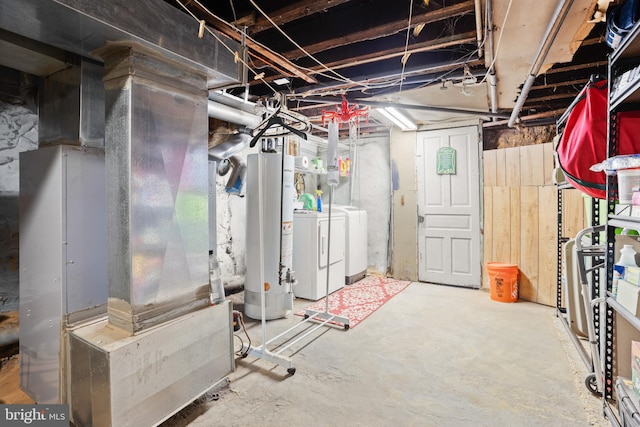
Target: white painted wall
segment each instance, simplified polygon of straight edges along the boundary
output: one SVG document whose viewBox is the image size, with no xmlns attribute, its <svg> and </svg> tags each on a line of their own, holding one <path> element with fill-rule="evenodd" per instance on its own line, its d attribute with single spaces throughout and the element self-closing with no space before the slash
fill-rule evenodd
<svg viewBox="0 0 640 427">
<path fill-rule="evenodd" d="M 353 187 L 353 197 L 350 204 L 367 211 L 368 217 L 368 266 L 370 272 L 386 274 L 388 269 L 391 213 L 391 176 L 390 153 L 390 141 L 388 137 L 381 138 L 363 138 L 358 140 L 356 161 L 353 166 L 354 170 L 351 178 Z M 344 179 L 336 190 L 335 204 L 349 204 L 349 181 Z M 325 194 L 322 201 L 328 204 L 328 198 Z"/>
<path fill-rule="evenodd" d="M 19 240 L 18 205 L 19 183 L 19 152 L 36 149 L 38 145 L 38 117 L 28 109 L 22 106 L 10 104 L 0 101 L 0 312 L 17 310 L 19 293 L 18 289 L 19 283 L 18 263 L 19 259 Z"/>
<path fill-rule="evenodd" d="M 231 195 L 225 191 L 225 186 L 228 179 L 228 175 L 223 177 L 217 176 L 216 180 L 217 194 L 217 210 L 216 214 L 217 220 L 217 251 L 221 275 L 224 278 L 235 276 L 243 276 L 245 272 L 246 221 L 246 205 L 245 198 L 235 195 Z M 255 150 L 246 149 L 239 156 L 243 157 L 246 161 L 247 154 Z"/>
</svg>

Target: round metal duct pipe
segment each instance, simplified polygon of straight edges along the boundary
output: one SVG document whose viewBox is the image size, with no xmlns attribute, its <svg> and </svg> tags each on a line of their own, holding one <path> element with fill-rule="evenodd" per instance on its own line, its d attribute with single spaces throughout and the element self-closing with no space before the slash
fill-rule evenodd
<svg viewBox="0 0 640 427">
<path fill-rule="evenodd" d="M 242 110 L 225 105 L 219 103 L 208 99 L 208 117 L 214 118 L 231 123 L 246 126 L 253 129 L 263 120 L 259 116 Z"/>
</svg>

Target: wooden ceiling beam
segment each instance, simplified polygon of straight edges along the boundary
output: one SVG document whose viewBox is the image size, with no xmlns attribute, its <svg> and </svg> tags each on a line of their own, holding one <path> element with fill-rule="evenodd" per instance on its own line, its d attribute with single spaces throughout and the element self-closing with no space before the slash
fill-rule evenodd
<svg viewBox="0 0 640 427">
<path fill-rule="evenodd" d="M 400 78 L 400 73 L 395 74 L 363 78 L 352 78 L 351 82 L 343 83 L 332 83 L 324 86 L 321 84 L 315 86 L 298 88 L 295 93 L 302 96 L 317 95 L 325 93 L 339 93 L 345 90 L 364 87 L 368 85 L 380 85 Z M 406 85 L 413 84 L 406 79 L 417 77 L 422 75 L 437 74 L 461 68 L 466 65 L 470 67 L 483 66 L 484 60 L 477 59 L 472 61 L 458 62 L 439 64 L 427 67 L 411 70 L 406 70 L 402 75 L 405 80 Z"/>
<path fill-rule="evenodd" d="M 571 64 L 564 67 L 559 67 L 547 70 L 546 72 L 540 75 L 541 76 L 546 74 L 547 75 L 567 72 L 580 70 L 585 69 L 601 67 L 605 67 L 605 70 L 608 65 L 608 61 L 596 61 L 598 62 L 593 62 L 581 64 L 573 65 Z"/>
<path fill-rule="evenodd" d="M 254 51 L 270 63 L 277 64 L 282 68 L 286 69 L 292 75 L 300 78 L 309 83 L 317 83 L 317 80 L 303 71 L 295 64 L 278 54 L 265 47 L 262 46 L 247 38 L 246 45 L 249 50 Z M 231 27 L 228 23 L 211 13 L 205 8 L 201 6 L 199 2 L 194 2 L 184 6 L 187 7 L 192 7 L 201 13 L 206 14 L 205 22 L 215 29 L 233 40 L 240 42 L 242 41 L 242 34 L 235 28 Z"/>
<path fill-rule="evenodd" d="M 582 86 L 586 85 L 589 79 L 585 78 L 586 79 L 580 79 L 568 81 L 563 81 L 554 83 L 550 83 L 541 85 L 536 85 L 532 86 L 531 91 L 540 90 L 551 89 L 569 86 L 576 86 L 574 85 Z"/>
<path fill-rule="evenodd" d="M 574 99 L 578 93 L 561 93 L 557 94 L 537 97 L 528 97 L 524 105 L 524 108 L 531 108 L 530 105 L 538 103 L 543 102 L 555 101 L 563 99 Z"/>
<path fill-rule="evenodd" d="M 269 13 L 269 17 L 279 26 L 299 19 L 304 17 L 313 15 L 317 13 L 324 12 L 333 7 L 349 2 L 351 0 L 303 0 L 295 3 L 275 11 Z M 253 25 L 249 26 L 248 31 L 249 35 L 254 35 L 263 31 L 273 28 L 271 22 L 263 16 L 259 16 Z"/>
<path fill-rule="evenodd" d="M 559 118 L 565 111 L 561 109 L 559 110 L 554 110 L 520 117 L 520 121 L 524 124 L 528 121 L 538 120 L 542 119 L 553 118 Z M 483 123 L 483 128 L 497 127 L 504 126 L 506 127 L 509 121 L 507 119 L 502 121 L 492 121 Z"/>
<path fill-rule="evenodd" d="M 402 19 L 354 33 L 343 36 L 336 37 L 312 44 L 303 47 L 307 53 L 312 54 L 355 43 L 363 41 L 373 40 L 393 35 L 399 32 L 407 29 L 408 19 Z M 427 24 L 475 11 L 474 1 L 472 0 L 450 6 L 444 7 L 412 18 L 411 25 L 416 26 L 422 24 Z M 294 60 L 307 55 L 299 49 L 296 49 L 282 54 L 284 57 L 290 60 Z"/>
<path fill-rule="evenodd" d="M 356 57 L 351 57 L 346 59 L 325 64 L 329 68 L 335 70 L 352 67 L 404 56 L 406 51 L 403 46 L 395 49 L 390 49 Z M 437 50 L 461 44 L 472 43 L 476 42 L 476 33 L 474 31 L 416 44 L 410 46 L 406 53 L 411 54 Z M 316 73 L 326 70 L 320 66 L 315 66 L 309 69 Z"/>
<path fill-rule="evenodd" d="M 327 68 L 336 70 L 358 66 L 398 57 L 404 56 L 405 52 L 404 46 L 394 49 L 390 49 L 373 53 L 331 62 L 325 64 Z M 460 34 L 416 44 L 410 46 L 406 53 L 411 54 L 437 50 L 466 43 L 475 43 L 476 39 L 476 32 L 468 32 Z M 312 75 L 327 70 L 321 66 L 315 66 L 305 70 Z M 262 62 L 255 65 L 258 68 L 268 66 Z M 279 76 L 275 76 L 271 79 L 276 79 L 288 75 L 285 73 Z"/>
</svg>

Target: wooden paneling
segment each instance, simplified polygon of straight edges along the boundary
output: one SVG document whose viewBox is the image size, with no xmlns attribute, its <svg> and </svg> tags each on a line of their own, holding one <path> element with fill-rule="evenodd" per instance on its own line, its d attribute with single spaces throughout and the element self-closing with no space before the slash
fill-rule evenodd
<svg viewBox="0 0 640 427">
<path fill-rule="evenodd" d="M 543 144 L 544 180 L 544 185 L 553 185 L 554 161 L 554 156 L 553 143 L 549 143 L 547 144 Z"/>
<path fill-rule="evenodd" d="M 505 154 L 505 150 L 496 150 L 496 181 L 495 187 L 502 187 L 506 186 L 506 171 Z"/>
<path fill-rule="evenodd" d="M 496 152 L 499 150 L 492 150 L 488 151 L 483 151 L 483 167 L 484 187 L 496 187 Z"/>
<path fill-rule="evenodd" d="M 511 217 L 511 193 L 509 187 L 493 187 L 493 238 L 494 242 L 498 241 L 503 243 L 494 246 L 492 253 L 492 262 L 510 263 L 511 251 L 510 247 L 511 241 L 511 227 L 510 223 Z"/>
<path fill-rule="evenodd" d="M 557 278 L 557 272 L 556 268 L 558 255 L 557 250 L 557 207 L 557 191 L 555 187 L 551 186 L 537 187 L 539 188 L 539 229 L 538 234 L 541 238 L 538 247 L 538 258 L 539 262 L 538 275 L 538 293 L 536 302 L 547 305 L 554 306 L 556 302 Z M 555 268 L 548 268 L 553 265 Z"/>
<path fill-rule="evenodd" d="M 519 264 L 519 299 L 555 306 L 557 285 L 557 188 L 551 184 L 553 161 L 553 147 L 551 143 L 533 146 L 484 151 L 485 184 L 484 195 L 484 262 L 501 262 Z M 572 189 L 563 191 L 563 236 L 573 236 L 585 227 L 584 202 L 581 192 Z M 491 286 L 483 270 L 483 283 L 485 287 Z M 500 177 L 504 169 L 504 180 Z M 493 168 L 493 172 L 486 169 Z"/>
<path fill-rule="evenodd" d="M 522 225 L 521 220 L 521 194 L 520 187 L 510 187 L 511 219 L 510 246 L 511 253 L 510 254 L 510 263 L 518 264 L 520 262 L 521 252 L 520 242 L 521 242 Z"/>
<path fill-rule="evenodd" d="M 539 233 L 539 192 L 537 187 L 529 186 L 521 187 L 521 222 L 522 228 L 520 250 L 520 262 L 518 263 L 520 271 L 519 280 L 520 278 L 519 295 L 522 299 L 530 301 L 537 301 L 538 295 L 538 282 L 539 272 L 538 245 L 542 239 Z M 546 235 L 542 240 L 546 240 Z"/>
<path fill-rule="evenodd" d="M 493 256 L 493 211 L 493 187 L 484 187 L 484 208 L 483 231 L 483 258 L 486 262 L 491 260 Z M 486 268 L 482 268 L 483 274 L 482 282 L 484 287 L 488 288 L 489 284 L 487 275 Z"/>
<path fill-rule="evenodd" d="M 563 203 L 562 236 L 570 238 L 575 236 L 581 230 L 587 227 L 587 221 L 585 215 L 585 205 L 583 193 L 574 189 L 568 189 L 566 190 L 562 190 Z"/>
<path fill-rule="evenodd" d="M 506 186 L 513 187 L 519 187 L 521 179 L 520 166 L 520 147 L 514 147 L 502 150 L 505 152 Z"/>
<path fill-rule="evenodd" d="M 539 186 L 544 185 L 544 144 L 539 144 L 538 145 L 534 145 L 519 147 L 520 151 L 521 184 L 521 186 Z"/>
</svg>

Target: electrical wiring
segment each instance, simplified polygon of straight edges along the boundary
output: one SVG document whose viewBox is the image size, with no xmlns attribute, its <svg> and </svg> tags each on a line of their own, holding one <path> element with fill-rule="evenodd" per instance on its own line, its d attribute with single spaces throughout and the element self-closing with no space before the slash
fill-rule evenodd
<svg viewBox="0 0 640 427">
<path fill-rule="evenodd" d="M 402 92 L 407 73 L 406 67 L 414 1 L 411 0 L 402 65 L 400 76 L 395 76 L 375 82 L 368 80 L 355 80 L 344 76 L 324 64 L 308 52 L 290 37 L 258 6 L 254 0 L 250 0 L 251 5 L 260 13 L 286 38 L 305 54 L 331 74 L 320 72 L 304 67 L 292 64 L 302 71 L 313 73 L 343 83 L 347 86 L 339 85 L 335 89 L 329 88 L 314 88 L 296 96 L 308 97 L 317 94 L 326 94 L 343 95 L 351 91 L 359 90 L 364 93 L 371 94 L 384 91 L 385 89 L 399 85 L 399 91 Z M 243 64 L 255 76 L 253 80 L 259 80 L 267 86 L 274 94 L 279 92 L 264 78 L 264 74 L 257 72 L 251 56 L 246 62 L 232 51 L 211 28 L 205 26 L 206 30 L 230 52 L 234 54 L 236 60 Z M 214 19 L 227 25 L 235 31 L 240 31 L 237 27 L 214 14 L 197 0 L 191 0 L 187 3 L 197 4 L 199 8 Z M 184 0 L 175 0 L 199 25 L 201 21 L 183 2 Z M 435 81 L 439 81 L 455 70 L 452 70 L 428 82 L 421 87 L 427 86 Z M 268 47 L 245 35 L 252 42 L 268 51 L 273 52 Z M 229 3 L 234 7 L 233 0 Z M 288 61 L 283 56 L 283 61 Z M 468 53 L 468 57 L 473 55 Z"/>
<path fill-rule="evenodd" d="M 218 37 L 210 28 L 205 26 L 204 28 L 208 32 L 230 52 L 234 54 L 235 60 L 246 66 L 248 70 L 254 74 L 254 80 L 261 80 L 274 94 L 279 92 L 264 79 L 264 73 L 259 73 L 237 55 L 235 51 L 234 51 L 225 44 L 223 40 Z M 190 0 L 195 3 L 208 14 L 215 19 L 225 24 L 234 30 L 234 31 L 241 32 L 238 28 L 214 14 L 198 1 L 196 0 Z M 263 44 L 248 36 L 246 36 L 251 42 L 260 47 L 271 52 L 273 54 L 280 57 L 283 62 L 290 62 L 285 58 L 273 51 Z M 189 10 L 180 0 L 175 1 L 200 24 L 201 22 L 196 15 Z M 302 71 L 308 71 L 310 69 L 292 64 Z M 328 76 L 323 73 L 315 73 L 325 77 L 334 78 L 333 76 Z"/>
<path fill-rule="evenodd" d="M 233 334 L 235 338 L 236 338 L 239 340 L 240 344 L 240 349 L 236 351 L 234 351 L 234 354 L 238 356 L 241 356 L 241 349 L 245 347 L 244 342 L 244 340 L 239 335 Z"/>
<path fill-rule="evenodd" d="M 241 59 L 237 53 L 233 50 L 213 31 L 207 26 L 204 26 L 204 29 L 210 34 L 223 46 L 231 53 L 234 55 L 234 58 L 245 66 L 253 73 L 256 78 L 261 74 L 256 73 L 245 61 Z M 181 0 L 174 0 L 200 25 L 201 21 L 198 17 L 194 14 L 183 4 Z M 262 78 L 259 78 L 263 83 L 273 91 L 274 94 L 278 92 L 266 81 Z"/>
<path fill-rule="evenodd" d="M 396 76 L 387 76 L 387 81 L 378 83 L 368 82 L 363 90 L 361 86 L 344 87 L 332 89 L 333 88 L 322 88 L 310 89 L 301 94 L 293 94 L 294 98 L 299 96 L 303 98 L 316 95 L 325 96 L 336 96 L 343 95 L 350 91 L 359 90 L 363 93 L 374 96 L 384 91 L 385 89 L 397 86 L 400 82 L 400 77 Z M 448 71 L 428 81 L 415 89 L 423 88 L 440 81 L 458 69 L 458 68 Z M 460 67 L 463 67 L 465 62 L 477 54 L 479 49 L 475 49 L 467 53 L 459 58 L 460 62 Z M 446 51 L 458 52 L 458 49 L 447 49 Z M 375 80 L 381 80 L 384 78 L 379 78 Z"/>
<path fill-rule="evenodd" d="M 234 5 L 233 0 L 229 0 L 230 6 L 231 7 L 234 18 L 234 21 L 237 21 L 237 17 Z"/>
<path fill-rule="evenodd" d="M 484 83 L 488 77 L 494 65 L 497 58 L 505 26 L 509 15 L 513 0 L 510 0 L 500 29 L 500 33 L 498 39 L 491 63 L 487 68 L 487 72 L 483 78 L 479 83 Z M 486 34 L 485 39 L 486 41 Z M 487 25 L 484 26 L 487 27 Z"/>
<path fill-rule="evenodd" d="M 408 23 L 406 35 L 404 54 L 402 58 L 402 69 L 400 77 L 399 92 L 402 93 L 402 88 L 404 77 L 405 68 L 408 61 L 407 53 L 411 29 L 412 14 L 413 8 L 413 0 L 411 0 L 410 4 L 409 13 Z"/>
<path fill-rule="evenodd" d="M 246 346 L 246 350 L 243 352 L 240 350 L 234 353 L 243 358 L 247 357 L 249 350 L 251 346 L 251 339 L 246 328 L 244 321 L 243 316 L 241 312 L 233 309 L 233 313 L 237 315 L 244 333 L 247 337 L 248 343 Z M 240 340 L 241 344 L 241 349 L 245 347 L 244 342 L 240 336 L 233 334 Z"/>
<path fill-rule="evenodd" d="M 320 61 L 307 51 L 290 37 L 256 4 L 254 0 L 250 0 L 250 2 L 273 26 L 276 29 L 295 46 L 311 59 L 327 71 L 334 74 L 338 79 L 340 81 L 357 84 L 349 78 L 343 76 L 334 70 L 328 67 Z"/>
<path fill-rule="evenodd" d="M 271 86 L 263 77 L 264 77 L 263 73 L 258 73 L 245 62 L 235 55 L 235 53 L 206 26 L 206 30 L 211 34 L 231 52 L 233 53 L 237 60 L 246 66 L 254 75 L 254 80 L 261 80 L 266 86 L 270 88 L 273 93 L 279 92 Z M 292 63 L 281 55 L 275 52 L 271 49 L 258 41 L 245 34 L 245 37 L 253 43 L 263 49 L 270 51 L 272 54 L 281 58 L 282 62 L 290 63 L 299 69 L 299 70 L 308 72 L 313 71 L 308 68 L 299 66 Z M 199 8 L 206 12 L 209 16 L 223 23 L 235 31 L 241 33 L 242 31 L 232 24 L 217 16 L 197 0 L 190 0 L 190 2 L 197 4 Z M 177 0 L 175 1 L 196 20 L 200 23 L 201 22 L 185 5 L 181 3 L 181 0 Z M 337 80 L 336 77 L 320 72 L 314 73 L 327 78 Z"/>
</svg>

